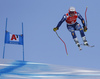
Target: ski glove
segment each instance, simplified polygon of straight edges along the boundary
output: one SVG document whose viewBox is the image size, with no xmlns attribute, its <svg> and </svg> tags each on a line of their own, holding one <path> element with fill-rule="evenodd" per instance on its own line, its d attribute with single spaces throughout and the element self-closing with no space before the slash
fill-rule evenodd
<svg viewBox="0 0 100 79">
<path fill-rule="evenodd" d="M 88 28 L 85 26 L 84 28 L 84 32 L 86 32 Z"/>
<path fill-rule="evenodd" d="M 60 28 L 56 27 L 52 29 L 54 30 L 52 31 L 56 31 L 55 32 Z"/>
</svg>

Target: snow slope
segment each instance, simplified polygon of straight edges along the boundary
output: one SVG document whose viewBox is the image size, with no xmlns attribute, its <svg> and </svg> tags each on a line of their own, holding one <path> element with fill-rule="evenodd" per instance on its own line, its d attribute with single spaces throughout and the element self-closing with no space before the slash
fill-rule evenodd
<svg viewBox="0 0 100 79">
<path fill-rule="evenodd" d="M 70 67 L 55 65 L 40 63 L 31 62 L 25 61 L 17 61 L 4 59 L 0 59 L 0 79 L 100 79 L 100 70 L 86 69 L 82 68 Z"/>
</svg>

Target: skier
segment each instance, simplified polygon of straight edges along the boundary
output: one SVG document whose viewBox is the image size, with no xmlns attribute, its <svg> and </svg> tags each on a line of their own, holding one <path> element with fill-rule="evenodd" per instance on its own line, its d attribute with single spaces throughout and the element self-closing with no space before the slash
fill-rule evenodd
<svg viewBox="0 0 100 79">
<path fill-rule="evenodd" d="M 76 12 L 76 9 L 74 7 L 71 7 L 69 8 L 69 12 L 66 14 L 63 15 L 62 19 L 59 21 L 58 25 L 55 28 L 52 29 L 56 32 L 64 21 L 66 21 L 68 30 L 71 32 L 71 34 L 76 44 L 79 47 L 80 50 L 83 50 L 81 48 L 78 40 L 77 37 L 75 33 L 76 30 L 80 31 L 80 33 L 82 38 L 85 46 L 86 45 L 86 46 L 89 46 L 87 41 L 84 32 L 86 32 L 87 31 L 87 28 L 84 20 L 83 17 L 80 15 L 80 13 Z M 78 17 L 81 21 L 83 25 L 83 28 L 82 27 L 78 22 L 76 22 Z M 84 29 L 83 29 L 84 28 Z"/>
</svg>

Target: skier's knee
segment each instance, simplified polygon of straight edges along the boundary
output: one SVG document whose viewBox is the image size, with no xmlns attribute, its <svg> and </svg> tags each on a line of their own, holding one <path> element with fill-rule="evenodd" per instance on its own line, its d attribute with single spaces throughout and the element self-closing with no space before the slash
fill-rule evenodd
<svg viewBox="0 0 100 79">
<path fill-rule="evenodd" d="M 78 30 L 82 31 L 84 29 L 81 28 Z"/>
<path fill-rule="evenodd" d="M 82 30 L 82 28 L 80 24 L 77 24 L 76 29 L 80 31 Z"/>
</svg>

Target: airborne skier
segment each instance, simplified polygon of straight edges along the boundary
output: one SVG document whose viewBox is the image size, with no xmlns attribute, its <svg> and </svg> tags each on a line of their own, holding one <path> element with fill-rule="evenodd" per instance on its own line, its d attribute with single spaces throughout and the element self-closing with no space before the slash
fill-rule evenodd
<svg viewBox="0 0 100 79">
<path fill-rule="evenodd" d="M 87 28 L 85 22 L 82 16 L 81 16 L 81 14 L 77 12 L 76 12 L 76 9 L 74 7 L 71 7 L 69 8 L 69 12 L 66 14 L 63 15 L 62 19 L 59 22 L 56 27 L 52 30 L 57 31 L 63 22 L 66 21 L 68 30 L 70 31 L 72 36 L 76 44 L 78 46 L 81 51 L 81 48 L 79 42 L 75 33 L 76 30 L 80 31 L 80 33 L 85 46 L 86 45 L 86 46 L 89 46 L 87 41 L 84 32 L 86 32 L 87 31 Z M 83 25 L 83 28 L 82 27 L 78 22 L 76 22 L 78 17 L 81 21 Z M 84 28 L 84 29 L 83 29 Z"/>
</svg>

